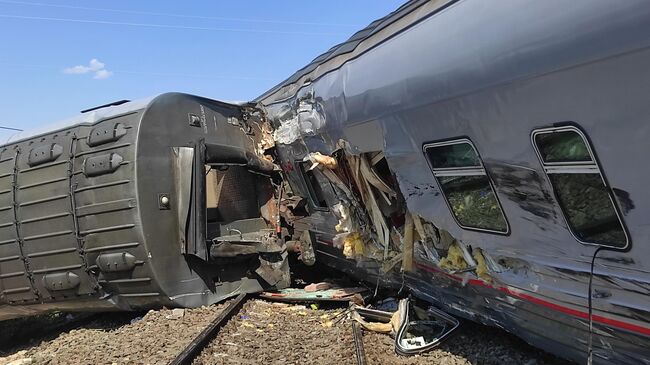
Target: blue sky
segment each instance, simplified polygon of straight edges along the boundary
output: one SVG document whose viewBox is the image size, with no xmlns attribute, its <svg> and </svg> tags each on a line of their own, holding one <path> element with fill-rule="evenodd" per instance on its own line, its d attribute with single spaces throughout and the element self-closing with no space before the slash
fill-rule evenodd
<svg viewBox="0 0 650 365">
<path fill-rule="evenodd" d="M 250 100 L 281 81 L 335 44 L 347 39 L 351 34 L 400 6 L 404 0 L 316 0 L 146 1 L 0 0 L 0 126 L 28 129 L 75 116 L 80 110 L 122 99 L 136 99 L 169 91 L 181 91 L 224 100 Z M 6 139 L 8 133 L 0 131 L 0 140 Z"/>
</svg>

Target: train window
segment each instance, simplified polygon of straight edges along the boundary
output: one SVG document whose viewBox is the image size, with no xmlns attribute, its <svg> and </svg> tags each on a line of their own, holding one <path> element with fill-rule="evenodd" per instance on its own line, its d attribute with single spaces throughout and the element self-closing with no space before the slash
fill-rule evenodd
<svg viewBox="0 0 650 365">
<path fill-rule="evenodd" d="M 491 232 L 503 234 L 507 234 L 509 230 L 508 224 L 494 189 L 478 154 L 472 143 L 467 139 L 427 144 L 424 149 L 435 177 L 452 212 L 459 225 L 464 228 Z"/>
<path fill-rule="evenodd" d="M 316 169 L 309 170 L 310 165 L 311 167 L 311 162 L 296 162 L 297 167 L 298 166 L 305 184 L 307 187 L 311 203 L 313 207 L 319 210 L 327 210 L 328 206 L 323 189 L 323 187 L 317 178 L 316 174 L 321 172 Z M 320 180 L 327 181 L 324 177 Z"/>
<path fill-rule="evenodd" d="M 591 148 L 584 134 L 577 127 L 566 127 L 543 129 L 533 131 L 532 138 L 535 149 L 553 188 L 555 195 L 573 235 L 582 243 L 604 246 L 622 249 L 628 246 L 628 238 L 621 219 L 614 202 L 612 191 L 607 185 Z"/>
</svg>

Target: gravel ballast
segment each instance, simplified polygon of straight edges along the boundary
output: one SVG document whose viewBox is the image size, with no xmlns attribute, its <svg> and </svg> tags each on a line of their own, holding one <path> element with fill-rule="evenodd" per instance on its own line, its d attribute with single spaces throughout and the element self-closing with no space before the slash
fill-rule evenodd
<svg viewBox="0 0 650 365">
<path fill-rule="evenodd" d="M 115 323 L 110 318 L 115 316 L 120 317 L 118 313 L 107 313 L 100 315 L 99 319 L 81 327 L 59 335 L 54 339 L 44 341 L 30 348 L 25 348 L 18 359 L 30 359 L 27 363 L 56 365 L 63 364 L 165 364 L 175 358 L 200 331 L 220 313 L 225 306 L 222 304 L 213 306 L 184 310 L 183 309 L 150 311 L 141 318 L 133 315 L 130 320 L 122 318 L 122 323 Z M 9 362 L 0 357 L 0 365 Z"/>
<path fill-rule="evenodd" d="M 227 303 L 195 309 L 150 311 L 140 319 L 137 314 L 111 313 L 99 314 L 95 320 L 71 331 L 57 334 L 51 339 L 34 328 L 33 342 L 5 352 L 6 357 L 0 357 L 0 365 L 63 364 L 167 364 L 224 309 Z M 355 351 L 350 320 L 334 316 L 342 309 L 315 310 L 303 305 L 294 305 L 251 299 L 225 326 L 193 363 L 198 365 L 271 364 L 332 364 L 339 365 L 356 364 Z M 363 331 L 363 341 L 368 364 L 405 365 L 490 365 L 494 364 L 533 365 L 563 365 L 567 363 L 549 354 L 534 348 L 504 331 L 471 323 L 463 323 L 455 335 L 430 352 L 412 357 L 402 357 L 395 354 L 392 338 L 387 335 Z M 29 326 L 29 320 L 23 320 L 22 325 Z"/>
<path fill-rule="evenodd" d="M 290 305 L 253 300 L 246 304 L 238 316 L 234 317 L 197 359 L 194 365 L 275 364 L 334 364 L 338 365 L 356 364 L 350 320 L 337 321 L 332 317 L 341 310 L 312 310 L 300 305 Z M 385 365 L 425 365 L 489 365 L 493 364 L 532 365 L 563 365 L 567 362 L 532 347 L 515 337 L 501 330 L 472 323 L 464 323 L 456 334 L 438 348 L 421 355 L 406 357 L 398 356 L 394 350 L 394 339 L 387 335 L 363 331 L 363 342 L 368 364 Z"/>
</svg>

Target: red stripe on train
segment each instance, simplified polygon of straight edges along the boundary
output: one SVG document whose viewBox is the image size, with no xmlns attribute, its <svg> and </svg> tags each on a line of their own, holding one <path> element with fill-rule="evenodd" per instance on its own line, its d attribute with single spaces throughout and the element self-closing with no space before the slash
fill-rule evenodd
<svg viewBox="0 0 650 365">
<path fill-rule="evenodd" d="M 585 312 L 560 305 L 519 291 L 508 287 L 497 287 L 477 279 L 471 279 L 467 281 L 469 284 L 486 287 L 492 289 L 498 290 L 512 296 L 570 315 L 583 319 L 588 319 L 589 315 Z M 594 314 L 592 317 L 593 321 L 603 324 L 650 336 L 650 328 L 641 326 L 626 322 Z M 450 274 L 436 267 L 425 265 L 420 263 L 416 263 L 417 267 L 425 271 L 432 272 L 438 274 L 442 274 L 457 281 L 463 281 L 463 278 Z"/>
</svg>

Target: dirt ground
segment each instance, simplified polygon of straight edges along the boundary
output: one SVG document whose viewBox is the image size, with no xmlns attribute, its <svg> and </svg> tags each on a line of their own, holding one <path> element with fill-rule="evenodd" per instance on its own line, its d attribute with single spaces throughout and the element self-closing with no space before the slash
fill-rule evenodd
<svg viewBox="0 0 650 365">
<path fill-rule="evenodd" d="M 105 313 L 73 330 L 48 335 L 37 331 L 43 319 L 24 319 L 19 321 L 21 327 L 33 327 L 32 340 L 24 340 L 22 345 L 5 349 L 0 343 L 0 357 L 0 365 L 63 364 L 167 364 L 226 306 L 224 304 L 189 310 L 169 310 L 151 311 L 142 317 L 136 313 Z M 337 321 L 341 308 L 315 310 L 305 306 L 274 303 L 256 299 L 249 301 L 239 313 L 233 317 L 195 361 L 194 364 L 306 364 L 339 365 L 356 364 L 351 322 L 347 319 Z M 531 347 L 515 337 L 500 330 L 465 322 L 456 335 L 431 352 L 414 357 L 401 357 L 395 354 L 392 339 L 386 335 L 364 332 L 363 339 L 368 364 L 425 365 L 482 365 L 486 364 L 541 365 L 562 365 L 566 363 L 548 354 Z M 4 330 L 10 328 L 11 322 L 0 324 Z"/>
</svg>

